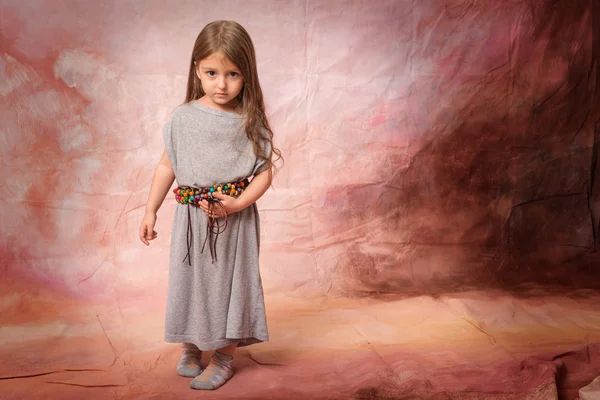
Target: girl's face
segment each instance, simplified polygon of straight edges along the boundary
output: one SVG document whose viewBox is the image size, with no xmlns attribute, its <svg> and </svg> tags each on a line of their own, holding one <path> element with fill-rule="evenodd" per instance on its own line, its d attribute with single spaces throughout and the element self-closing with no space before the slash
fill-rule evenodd
<svg viewBox="0 0 600 400">
<path fill-rule="evenodd" d="M 243 87 L 244 81 L 241 73 L 237 66 L 226 56 L 220 52 L 216 52 L 197 63 L 197 68 L 196 72 L 201 82 L 205 95 L 203 99 L 206 105 L 226 111 L 231 111 L 235 110 L 239 103 L 237 97 Z"/>
</svg>

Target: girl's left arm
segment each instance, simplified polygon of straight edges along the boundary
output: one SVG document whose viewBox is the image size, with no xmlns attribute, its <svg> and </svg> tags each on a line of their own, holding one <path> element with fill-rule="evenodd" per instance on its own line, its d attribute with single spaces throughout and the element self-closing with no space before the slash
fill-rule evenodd
<svg viewBox="0 0 600 400">
<path fill-rule="evenodd" d="M 272 182 L 272 169 L 270 168 L 266 170 L 254 176 L 254 177 L 248 186 L 237 199 L 214 191 L 213 196 L 220 199 L 228 214 L 241 211 L 242 210 L 256 202 L 268 189 Z M 202 200 L 199 205 L 206 211 L 208 211 L 207 202 Z"/>
<path fill-rule="evenodd" d="M 237 199 L 236 205 L 238 209 L 233 212 L 237 212 L 242 210 L 254 203 L 261 197 L 263 196 L 270 186 L 272 182 L 272 169 L 270 168 L 254 176 L 250 184 Z"/>
</svg>

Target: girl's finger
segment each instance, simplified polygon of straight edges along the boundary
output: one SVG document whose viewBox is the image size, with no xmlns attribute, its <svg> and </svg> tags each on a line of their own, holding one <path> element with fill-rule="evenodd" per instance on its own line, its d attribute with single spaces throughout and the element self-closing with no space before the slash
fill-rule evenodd
<svg viewBox="0 0 600 400">
<path fill-rule="evenodd" d="M 144 226 L 140 227 L 140 230 L 139 235 L 140 239 L 145 245 L 149 245 L 149 243 L 146 238 L 146 234 L 147 228 L 144 224 Z"/>
</svg>

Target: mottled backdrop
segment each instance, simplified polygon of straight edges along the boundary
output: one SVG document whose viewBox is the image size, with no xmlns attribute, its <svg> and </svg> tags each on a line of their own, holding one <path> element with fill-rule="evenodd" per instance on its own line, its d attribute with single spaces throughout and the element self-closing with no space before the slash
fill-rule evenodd
<svg viewBox="0 0 600 400">
<path fill-rule="evenodd" d="M 162 124 L 184 97 L 187 69 L 194 39 L 206 22 L 230 18 L 243 24 L 254 39 L 267 110 L 286 163 L 259 204 L 262 219 L 261 266 L 272 341 L 238 350 L 235 377 L 225 387 L 201 397 L 220 399 L 549 399 L 598 398 L 600 381 L 579 391 L 600 374 L 600 262 L 597 251 L 600 216 L 598 65 L 592 54 L 592 1 L 549 0 L 247 1 L 29 1 L 0 0 L 0 244 L 0 398 L 5 399 L 38 398 L 69 399 L 163 399 L 199 397 L 174 371 L 179 349 L 162 341 L 171 218 L 176 204 L 170 196 L 159 212 L 158 239 L 147 249 L 137 235 L 153 171 L 162 151 Z"/>
</svg>

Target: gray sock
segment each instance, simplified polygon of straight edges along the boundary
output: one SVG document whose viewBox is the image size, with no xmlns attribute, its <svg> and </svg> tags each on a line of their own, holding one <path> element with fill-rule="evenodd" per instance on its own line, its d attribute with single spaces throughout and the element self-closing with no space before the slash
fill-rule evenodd
<svg viewBox="0 0 600 400">
<path fill-rule="evenodd" d="M 178 374 L 185 377 L 195 377 L 201 374 L 202 370 L 200 364 L 200 360 L 202 355 L 202 351 L 197 348 L 194 344 L 190 343 L 182 343 L 182 354 L 176 369 Z"/>
<path fill-rule="evenodd" d="M 194 389 L 207 390 L 213 390 L 218 388 L 233 376 L 232 364 L 233 356 L 222 354 L 216 351 L 211 358 L 208 366 L 201 374 L 191 381 L 190 387 Z"/>
</svg>

